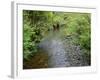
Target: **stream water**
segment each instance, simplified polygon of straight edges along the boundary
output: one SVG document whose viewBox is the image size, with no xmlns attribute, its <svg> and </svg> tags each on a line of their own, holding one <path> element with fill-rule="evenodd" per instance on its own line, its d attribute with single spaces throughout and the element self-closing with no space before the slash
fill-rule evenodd
<svg viewBox="0 0 100 80">
<path fill-rule="evenodd" d="M 83 56 L 82 49 L 81 51 L 80 46 L 75 46 L 74 44 L 70 43 L 70 39 L 66 39 L 66 41 L 65 41 L 62 39 L 60 38 L 62 37 L 56 36 L 60 34 L 58 34 L 54 35 L 50 35 L 44 39 L 44 40 L 40 42 L 39 47 L 41 49 L 47 53 L 49 57 L 49 59 L 48 63 L 49 67 L 64 67 L 79 66 L 88 66 L 88 65 Z"/>
</svg>

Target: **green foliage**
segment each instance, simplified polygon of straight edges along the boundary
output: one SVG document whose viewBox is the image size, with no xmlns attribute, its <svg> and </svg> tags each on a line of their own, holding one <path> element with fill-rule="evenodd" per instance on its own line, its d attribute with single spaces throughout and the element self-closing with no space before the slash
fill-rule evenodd
<svg viewBox="0 0 100 80">
<path fill-rule="evenodd" d="M 85 56 L 88 62 L 92 62 L 90 60 L 91 53 L 90 55 L 91 47 L 91 26 L 90 28 L 91 24 L 91 20 L 90 16 L 92 16 L 88 13 L 73 13 L 75 14 L 71 13 L 66 14 L 68 15 L 67 22 L 68 20 L 66 32 L 68 35 L 73 35 L 74 36 L 73 41 L 76 45 L 80 45 L 84 52 L 84 56 Z"/>
<path fill-rule="evenodd" d="M 29 54 L 30 55 L 34 55 L 38 50 L 38 45 L 42 39 L 50 33 L 50 31 L 53 31 L 53 24 L 57 24 L 57 22 L 60 26 L 60 31 L 59 31 L 62 37 L 63 35 L 63 37 L 70 36 L 74 36 L 73 40 L 72 38 L 74 44 L 79 45 L 83 48 L 85 53 L 84 54 L 88 56 L 90 56 L 90 47 L 91 33 L 90 28 L 91 30 L 90 26 L 91 22 L 90 16 L 92 16 L 88 13 L 79 13 L 71 12 L 73 13 L 69 12 L 71 13 L 64 12 L 60 12 L 44 11 L 37 11 L 27 10 L 23 10 L 23 46 L 24 56 L 22 56 L 26 59 L 28 59 Z"/>
<path fill-rule="evenodd" d="M 48 28 L 49 30 L 51 26 L 50 26 L 52 22 L 51 23 L 52 19 L 51 21 L 53 14 L 52 16 L 52 12 L 37 11 L 23 10 L 23 33 L 24 31 L 23 36 L 24 36 L 23 39 L 24 44 L 23 45 L 24 56 L 22 56 L 26 59 L 28 59 L 28 56 L 31 55 L 32 55 L 37 52 L 38 46 L 38 44 L 42 39 L 45 35 L 46 34 L 48 33 Z"/>
</svg>

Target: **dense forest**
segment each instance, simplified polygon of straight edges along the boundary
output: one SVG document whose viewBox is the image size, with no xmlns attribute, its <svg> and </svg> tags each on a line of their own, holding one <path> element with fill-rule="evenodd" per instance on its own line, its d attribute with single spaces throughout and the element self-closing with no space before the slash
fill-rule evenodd
<svg viewBox="0 0 100 80">
<path fill-rule="evenodd" d="M 89 13 L 70 12 L 65 12 L 49 11 L 39 11 L 27 10 L 23 10 L 23 59 L 24 65 L 28 65 L 28 61 L 34 60 L 35 61 L 34 59 L 36 58 L 35 55 L 39 56 L 40 53 L 41 56 L 45 57 L 43 56 L 47 57 L 47 55 L 41 55 L 41 52 L 39 53 L 39 43 L 40 43 L 48 37 L 50 38 L 50 35 L 55 36 L 55 37 L 58 36 L 66 41 L 66 40 L 69 36 L 71 39 L 71 43 L 75 45 L 80 46 L 80 49 L 81 47 L 83 54 L 84 52 L 84 56 L 89 65 L 91 64 L 91 53 L 90 55 L 91 47 L 91 14 Z"/>
</svg>

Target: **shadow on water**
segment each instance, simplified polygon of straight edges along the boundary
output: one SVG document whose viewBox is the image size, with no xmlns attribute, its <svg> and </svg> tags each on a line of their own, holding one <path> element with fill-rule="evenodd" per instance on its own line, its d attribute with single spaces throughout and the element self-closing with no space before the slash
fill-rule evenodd
<svg viewBox="0 0 100 80">
<path fill-rule="evenodd" d="M 32 56 L 30 56 L 29 60 L 24 60 L 23 70 L 24 69 L 34 69 L 43 68 L 47 68 L 48 66 L 48 57 L 47 53 L 44 52 L 46 51 L 44 51 L 40 49 L 39 49 L 37 53 Z"/>
</svg>

